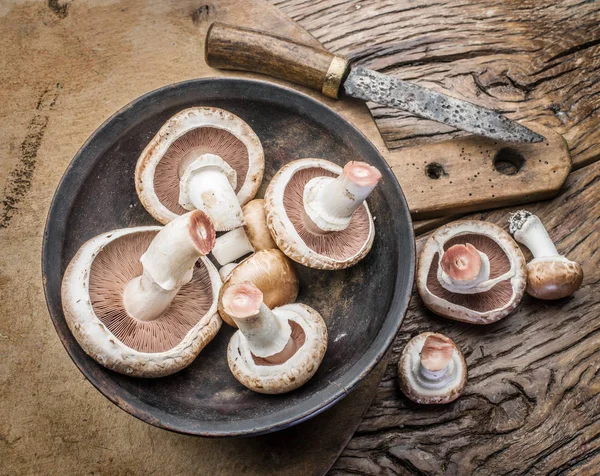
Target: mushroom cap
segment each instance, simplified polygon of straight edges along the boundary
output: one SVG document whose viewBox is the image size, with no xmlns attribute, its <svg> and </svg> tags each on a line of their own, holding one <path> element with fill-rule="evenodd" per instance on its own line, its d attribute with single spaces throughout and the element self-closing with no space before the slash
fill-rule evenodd
<svg viewBox="0 0 600 476">
<path fill-rule="evenodd" d="M 141 154 L 136 165 L 135 176 L 136 191 L 143 206 L 155 219 L 164 224 L 187 212 L 179 203 L 180 178 L 188 164 L 199 155 L 210 153 L 219 156 L 237 172 L 236 195 L 242 206 L 255 196 L 261 183 L 264 170 L 264 153 L 259 139 L 250 126 L 237 116 L 227 111 L 213 107 L 193 107 L 181 111 L 169 119 L 161 128 Z"/>
<path fill-rule="evenodd" d="M 233 335 L 228 345 L 227 356 L 229 366 L 232 373 L 239 382 L 255 392 L 267 394 L 277 394 L 291 391 L 305 384 L 316 372 L 325 354 L 327 347 L 327 328 L 322 318 L 318 312 L 308 306 L 298 303 L 294 303 L 273 309 L 273 313 L 280 317 L 288 320 L 292 328 L 292 338 L 303 342 L 295 353 L 286 361 L 280 364 L 273 365 L 253 356 L 249 348 L 245 337 L 239 330 Z"/>
<path fill-rule="evenodd" d="M 533 297 L 544 300 L 552 300 L 566 297 L 574 293 L 581 285 L 583 278 L 583 272 L 579 263 L 569 260 L 563 257 L 551 257 L 534 259 L 527 264 L 527 292 Z"/>
<path fill-rule="evenodd" d="M 444 317 L 474 324 L 488 324 L 499 320 L 511 313 L 522 299 L 526 285 L 526 268 L 524 256 L 516 242 L 503 230 L 497 226 L 488 222 L 471 220 L 460 220 L 442 226 L 431 235 L 425 244 L 419 256 L 417 272 L 417 289 L 425 305 L 433 312 Z M 474 294 L 460 294 L 451 292 L 441 286 L 437 278 L 437 274 L 442 252 L 454 245 L 470 243 L 478 250 L 486 254 L 490 261 L 490 284 L 494 285 L 487 291 Z"/>
<path fill-rule="evenodd" d="M 299 281 L 292 264 L 279 249 L 268 249 L 256 252 L 241 262 L 230 271 L 223 285 L 219 296 L 218 309 L 221 318 L 232 327 L 237 327 L 234 321 L 225 311 L 222 304 L 222 295 L 231 285 L 247 282 L 253 283 L 263 294 L 264 304 L 271 309 L 295 302 L 299 289 Z"/>
<path fill-rule="evenodd" d="M 441 334 L 429 332 L 425 332 L 416 336 L 409 341 L 403 350 L 398 365 L 398 374 L 402 391 L 411 400 L 420 404 L 442 404 L 451 402 L 458 398 L 463 392 L 467 381 L 467 366 L 463 353 L 451 339 Z M 443 385 L 433 385 L 419 376 L 419 368 L 421 364 L 421 353 L 427 338 L 434 338 L 444 343 L 452 345 L 453 349 L 450 359 L 444 359 L 448 364 L 449 377 L 443 381 Z"/>
<path fill-rule="evenodd" d="M 254 199 L 247 203 L 242 210 L 246 222 L 245 227 L 246 235 L 256 251 L 268 249 L 276 248 L 277 246 L 272 237 L 266 222 L 265 203 L 264 199 Z"/>
<path fill-rule="evenodd" d="M 303 202 L 304 186 L 312 179 L 319 176 L 336 177 L 342 173 L 342 167 L 323 159 L 310 158 L 291 161 L 280 169 L 270 182 L 265 195 L 265 209 L 267 213 L 267 223 L 277 246 L 291 259 L 307 267 L 328 270 L 342 269 L 352 266 L 365 257 L 372 247 L 375 234 L 374 223 L 366 201 L 354 212 L 349 226 L 345 230 L 321 235 L 314 234 L 305 228 L 303 220 L 304 209 Z"/>
<path fill-rule="evenodd" d="M 63 310 L 68 327 L 85 352 L 105 367 L 123 374 L 139 377 L 161 377 L 177 372 L 191 363 L 202 349 L 214 338 L 221 326 L 221 321 L 217 312 L 217 299 L 221 285 L 218 271 L 206 257 L 202 257 L 197 261 L 191 282 L 182 286 L 165 313 L 154 321 L 144 322 L 131 318 L 123 309 L 122 292 L 126 284 L 144 271 L 139 259 L 161 228 L 157 225 L 116 230 L 94 237 L 80 248 L 69 264 L 63 277 L 61 292 Z"/>
</svg>

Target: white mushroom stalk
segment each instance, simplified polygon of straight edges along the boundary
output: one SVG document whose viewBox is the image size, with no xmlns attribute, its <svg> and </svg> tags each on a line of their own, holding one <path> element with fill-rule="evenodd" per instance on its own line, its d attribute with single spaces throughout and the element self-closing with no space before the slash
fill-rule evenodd
<svg viewBox="0 0 600 476">
<path fill-rule="evenodd" d="M 222 282 L 225 282 L 228 278 L 230 274 L 233 270 L 235 268 L 238 266 L 238 263 L 228 263 L 220 268 L 219 271 L 219 275 L 221 278 Z"/>
<path fill-rule="evenodd" d="M 431 334 L 426 339 L 420 353 L 418 372 L 415 376 L 425 387 L 434 388 L 442 388 L 448 383 L 452 376 L 452 356 L 454 349 L 451 341 L 438 334 Z"/>
<path fill-rule="evenodd" d="M 210 252 L 215 240 L 215 231 L 209 218 L 202 211 L 195 211 L 180 216 L 164 227 L 156 236 L 140 259 L 143 269 L 143 273 L 129 282 L 124 289 L 123 304 L 125 309 L 130 316 L 141 321 L 150 321 L 158 318 L 166 311 L 181 287 L 192 279 L 194 266 L 198 259 Z"/>
<path fill-rule="evenodd" d="M 441 255 L 438 270 L 438 279 L 441 285 L 449 291 L 461 294 L 472 294 L 484 291 L 491 287 L 489 282 L 490 272 L 490 264 L 488 256 L 478 250 L 469 243 L 464 244 L 466 245 L 459 244 L 452 246 Z"/>
<path fill-rule="evenodd" d="M 222 300 L 224 309 L 234 320 L 248 344 L 250 351 L 257 357 L 267 358 L 282 353 L 292 342 L 291 337 L 292 331 L 288 321 L 277 316 L 263 303 L 263 294 L 257 287 L 250 283 L 242 283 L 230 287 L 223 293 Z"/>
<path fill-rule="evenodd" d="M 202 154 L 188 165 L 181 176 L 179 202 L 181 206 L 187 210 L 199 209 L 207 214 L 213 222 L 216 229 L 220 231 L 226 231 L 242 226 L 244 222 L 241 206 L 236 195 L 237 177 L 236 171 L 220 157 L 213 154 Z"/>
<path fill-rule="evenodd" d="M 303 195 L 305 216 L 305 226 L 314 233 L 320 234 L 344 230 L 348 227 L 354 212 L 367 198 L 381 179 L 381 173 L 374 167 L 362 162 L 352 162 L 346 164 L 342 173 L 337 178 L 327 177 L 315 177 L 306 184 Z"/>
<path fill-rule="evenodd" d="M 525 245 L 532 253 L 535 258 L 541 258 L 558 257 L 560 256 L 556 248 L 545 227 L 537 216 L 525 210 L 521 210 L 510 215 L 509 224 L 509 231 L 515 238 L 519 242 Z"/>
<path fill-rule="evenodd" d="M 247 254 L 269 249 L 278 248 L 273 240 L 267 224 L 263 199 L 256 199 L 249 202 L 242 208 L 245 224 L 241 227 L 224 234 L 217 239 L 214 247 L 212 253 L 216 260 L 223 266 L 236 260 Z"/>
</svg>

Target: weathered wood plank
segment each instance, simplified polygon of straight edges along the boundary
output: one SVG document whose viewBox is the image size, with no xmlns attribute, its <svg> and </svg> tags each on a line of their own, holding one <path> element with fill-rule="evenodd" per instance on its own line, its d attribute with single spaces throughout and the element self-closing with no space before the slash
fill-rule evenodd
<svg viewBox="0 0 600 476">
<path fill-rule="evenodd" d="M 597 159 L 600 153 L 600 3 L 592 1 L 571 0 L 541 3 L 535 0 L 512 0 L 501 2 L 494 0 L 453 0 L 398 2 L 394 0 L 319 0 L 271 0 L 313 34 L 332 52 L 345 55 L 358 63 L 482 105 L 503 111 L 512 119 L 525 119 L 545 125 L 564 135 L 570 146 L 575 169 Z M 389 148 L 402 148 L 461 135 L 447 126 L 424 120 L 378 105 L 369 105 Z"/>
<path fill-rule="evenodd" d="M 600 463 L 600 304 L 600 162 L 571 174 L 563 193 L 552 201 L 527 207 L 543 219 L 559 251 L 582 263 L 585 275 L 583 286 L 574 296 L 554 302 L 542 302 L 527 296 L 514 314 L 491 326 L 471 326 L 442 319 L 425 310 L 418 296 L 414 296 L 404 325 L 394 345 L 392 358 L 376 397 L 356 434 L 332 470 L 332 474 L 443 474 L 556 474 L 567 470 L 577 474 L 597 474 Z M 449 406 L 425 407 L 413 404 L 401 394 L 395 379 L 396 363 L 402 349 L 411 337 L 426 330 L 445 333 L 455 340 L 465 353 L 469 369 L 469 382 L 464 396 Z M 510 209 L 474 215 L 505 227 Z M 424 244 L 424 237 L 419 240 L 418 248 Z"/>
</svg>

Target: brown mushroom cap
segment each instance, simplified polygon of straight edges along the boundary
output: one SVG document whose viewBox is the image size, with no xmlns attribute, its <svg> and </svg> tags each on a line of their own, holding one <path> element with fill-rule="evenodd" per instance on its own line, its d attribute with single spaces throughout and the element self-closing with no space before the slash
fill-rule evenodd
<svg viewBox="0 0 600 476">
<path fill-rule="evenodd" d="M 579 263 L 562 258 L 542 258 L 533 260 L 527 264 L 527 271 L 528 275 L 527 286 L 527 292 L 533 297 L 544 300 L 551 300 L 564 298 L 574 293 L 581 285 L 583 278 L 583 272 Z"/>
<path fill-rule="evenodd" d="M 452 340 L 442 334 L 426 332 L 416 336 L 409 341 L 403 350 L 398 365 L 398 375 L 402 391 L 411 400 L 420 404 L 444 404 L 456 400 L 463 392 L 466 386 L 467 378 L 467 366 L 462 351 Z M 422 373 L 421 366 L 433 374 L 433 379 Z M 444 373 L 442 369 L 447 369 Z"/>
<path fill-rule="evenodd" d="M 299 289 L 299 283 L 297 275 L 290 260 L 278 249 L 260 250 L 244 260 L 231 271 L 220 292 L 218 310 L 221 317 L 227 324 L 237 328 L 236 324 L 223 308 L 222 299 L 223 294 L 231 285 L 247 282 L 251 282 L 263 293 L 265 305 L 271 309 L 295 302 Z"/>
<path fill-rule="evenodd" d="M 446 225 L 435 231 L 427 241 L 419 256 L 417 279 L 417 289 L 425 305 L 436 314 L 456 320 L 477 324 L 485 324 L 494 322 L 506 316 L 515 309 L 524 294 L 526 282 L 525 260 L 519 247 L 505 231 L 493 224 L 481 221 L 461 220 Z M 467 245 L 467 243 L 488 256 L 490 265 L 490 273 L 489 280 L 498 280 L 489 290 L 473 294 L 461 294 L 450 291 L 441 285 L 438 279 L 438 270 L 441 253 L 445 252 L 455 245 Z"/>
<path fill-rule="evenodd" d="M 255 199 L 247 203 L 242 209 L 244 217 L 246 221 L 245 230 L 247 236 L 256 251 L 277 248 L 277 246 L 273 240 L 267 225 L 264 204 L 265 203 L 264 199 Z"/>
<path fill-rule="evenodd" d="M 372 247 L 374 236 L 374 224 L 366 202 L 355 211 L 349 225 L 345 230 L 319 234 L 313 233 L 306 226 L 303 196 L 306 184 L 312 179 L 318 177 L 337 177 L 342 172 L 342 168 L 326 160 L 320 159 L 300 159 L 287 164 L 274 176 L 267 189 L 265 196 L 265 208 L 267 212 L 267 222 L 277 246 L 290 258 L 299 263 L 312 268 L 334 270 L 352 266 L 365 257 Z"/>
</svg>

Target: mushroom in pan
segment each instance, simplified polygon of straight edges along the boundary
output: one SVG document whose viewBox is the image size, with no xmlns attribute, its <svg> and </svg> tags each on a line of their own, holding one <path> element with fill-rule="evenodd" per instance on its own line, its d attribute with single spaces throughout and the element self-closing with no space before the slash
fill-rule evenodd
<svg viewBox="0 0 600 476">
<path fill-rule="evenodd" d="M 247 254 L 262 250 L 276 248 L 277 246 L 273 240 L 267 226 L 263 199 L 256 199 L 247 203 L 242 209 L 245 222 L 244 226 L 228 232 L 217 238 L 212 253 L 216 260 L 223 266 L 228 264 Z"/>
<path fill-rule="evenodd" d="M 227 231 L 242 226 L 244 222 L 241 207 L 255 196 L 262 180 L 264 168 L 264 154 L 259 138 L 243 120 L 231 113 L 214 107 L 193 107 L 182 111 L 173 116 L 161 128 L 144 150 L 138 160 L 135 173 L 136 189 L 141 202 L 148 212 L 161 223 L 165 224 L 189 210 L 200 209 L 209 215 L 217 231 Z"/>
<path fill-rule="evenodd" d="M 269 249 L 256 252 L 234 267 L 225 278 L 221 293 L 221 297 L 230 286 L 246 282 L 251 282 L 261 291 L 266 306 L 273 308 L 292 303 L 296 300 L 299 289 L 299 283 L 297 275 L 289 259 L 279 249 Z M 218 308 L 221 318 L 229 325 L 236 327 L 235 320 L 224 310 L 222 299 L 220 299 Z"/>
<path fill-rule="evenodd" d="M 289 392 L 301 386 L 309 380 L 317 370 L 324 356 L 327 346 L 327 331 L 325 323 L 318 312 L 302 303 L 291 304 L 271 310 L 263 303 L 263 295 L 259 289 L 251 283 L 242 283 L 231 286 L 223 293 L 222 300 L 223 307 L 236 323 L 239 329 L 232 337 L 228 345 L 227 356 L 230 369 L 237 380 L 249 389 L 259 393 L 274 394 Z"/>
<path fill-rule="evenodd" d="M 579 263 L 570 260 L 559 254 L 546 229 L 537 216 L 524 210 L 511 214 L 509 221 L 509 230 L 516 240 L 526 246 L 533 253 L 533 260 L 527 264 L 527 292 L 538 299 L 549 300 L 564 298 L 574 293 L 581 285 L 583 278 L 583 272 Z"/>
<path fill-rule="evenodd" d="M 372 247 L 375 231 L 373 219 L 365 200 L 380 180 L 382 175 L 376 168 L 361 162 L 350 162 L 343 168 L 324 159 L 300 159 L 286 164 L 274 177 L 266 190 L 265 205 L 268 226 L 277 245 L 289 258 L 308 267 L 329 270 L 346 268 L 352 266 L 365 257 Z"/>
<path fill-rule="evenodd" d="M 462 352 L 452 340 L 442 334 L 426 332 L 418 335 L 410 340 L 403 350 L 398 366 L 398 374 L 402 391 L 410 399 L 419 404 L 442 404 L 451 402 L 458 398 L 463 392 L 467 382 L 467 366 Z"/>
<path fill-rule="evenodd" d="M 178 217 L 164 227 L 148 226 L 115 230 L 92 238 L 80 248 L 66 269 L 62 283 L 62 303 L 66 321 L 72 333 L 85 352 L 105 367 L 124 374 L 140 377 L 161 377 L 177 372 L 191 363 L 198 354 L 213 338 L 221 327 L 221 321 L 217 312 L 217 301 L 221 284 L 217 270 L 205 256 L 210 252 L 215 240 L 215 231 L 209 218 L 201 211 L 197 210 Z"/>
<path fill-rule="evenodd" d="M 516 243 L 505 231 L 493 224 L 481 221 L 462 220 L 450 223 L 440 228 L 430 236 L 419 256 L 417 275 L 417 289 L 425 305 L 436 314 L 449 318 L 475 324 L 487 324 L 498 320 L 506 316 L 515 309 L 524 294 L 526 282 L 525 260 L 521 251 Z"/>
</svg>

